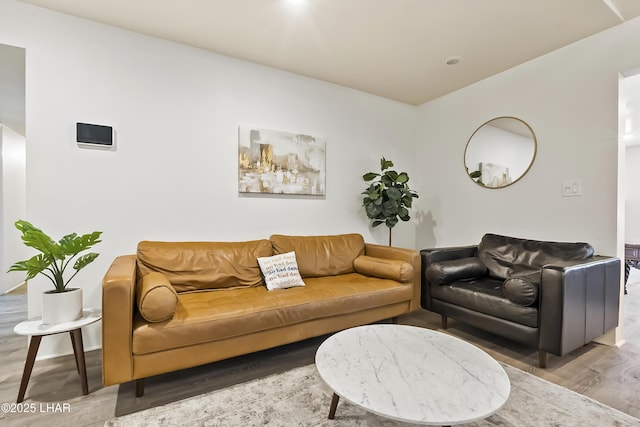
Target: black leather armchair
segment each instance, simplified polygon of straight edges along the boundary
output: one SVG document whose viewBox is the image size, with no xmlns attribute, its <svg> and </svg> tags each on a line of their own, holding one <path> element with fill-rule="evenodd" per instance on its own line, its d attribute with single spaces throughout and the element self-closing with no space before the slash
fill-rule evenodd
<svg viewBox="0 0 640 427">
<path fill-rule="evenodd" d="M 620 294 L 621 263 L 618 258 L 593 255 L 593 247 L 585 243 L 545 242 L 490 234 L 486 234 L 479 245 L 421 250 L 422 264 L 422 307 L 442 315 L 442 328 L 447 328 L 447 318 L 450 317 L 515 341 L 537 348 L 541 367 L 546 368 L 547 353 L 562 356 L 600 336 L 618 325 Z"/>
</svg>

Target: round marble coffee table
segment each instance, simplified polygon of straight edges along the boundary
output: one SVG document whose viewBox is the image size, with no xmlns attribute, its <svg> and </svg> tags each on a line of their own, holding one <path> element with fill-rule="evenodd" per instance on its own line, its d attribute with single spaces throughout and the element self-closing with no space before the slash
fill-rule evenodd
<svg viewBox="0 0 640 427">
<path fill-rule="evenodd" d="M 427 425 L 452 425 L 472 422 L 490 416 L 502 407 L 510 394 L 509 378 L 499 363 L 482 350 L 460 339 L 439 332 L 417 327 L 400 325 L 378 324 L 348 329 L 335 334 L 322 343 L 317 352 L 315 360 L 317 369 L 321 377 L 334 392 L 328 418 L 333 419 L 340 397 L 369 411 L 384 417 L 405 422 Z"/>
</svg>

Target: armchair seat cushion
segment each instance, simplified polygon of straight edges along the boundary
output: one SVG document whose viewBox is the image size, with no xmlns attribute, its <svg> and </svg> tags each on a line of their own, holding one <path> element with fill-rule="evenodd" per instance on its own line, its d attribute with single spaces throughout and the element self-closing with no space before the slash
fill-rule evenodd
<svg viewBox="0 0 640 427">
<path fill-rule="evenodd" d="M 531 327 L 538 327 L 538 312 L 537 307 L 525 306 L 512 302 L 503 295 L 503 280 L 487 278 L 466 281 L 458 281 L 448 285 L 431 287 L 431 297 L 475 311 Z"/>
</svg>

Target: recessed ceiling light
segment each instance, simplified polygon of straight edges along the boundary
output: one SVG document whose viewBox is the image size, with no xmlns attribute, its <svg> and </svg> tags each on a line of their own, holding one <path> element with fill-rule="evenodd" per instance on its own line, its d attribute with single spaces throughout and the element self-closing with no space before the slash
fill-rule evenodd
<svg viewBox="0 0 640 427">
<path fill-rule="evenodd" d="M 464 61 L 464 58 L 460 56 L 452 56 L 445 59 L 445 63 L 448 65 L 455 65 L 460 63 Z"/>
<path fill-rule="evenodd" d="M 304 2 L 304 0 L 288 0 L 289 3 L 294 4 L 299 4 Z"/>
</svg>

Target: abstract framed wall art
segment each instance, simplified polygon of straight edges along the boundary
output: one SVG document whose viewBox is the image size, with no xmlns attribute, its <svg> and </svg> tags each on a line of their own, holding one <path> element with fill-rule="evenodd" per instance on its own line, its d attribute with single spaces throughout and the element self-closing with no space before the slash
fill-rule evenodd
<svg viewBox="0 0 640 427">
<path fill-rule="evenodd" d="M 238 192 L 243 193 L 281 194 L 325 196 L 325 159 L 326 143 L 325 138 L 303 134 L 252 127 L 240 126 L 238 133 Z"/>
<path fill-rule="evenodd" d="M 508 185 L 512 183 L 512 179 L 510 175 L 509 167 L 504 165 L 486 162 L 481 162 L 479 164 L 481 173 L 482 181 L 485 187 L 496 188 L 500 188 Z"/>
</svg>

